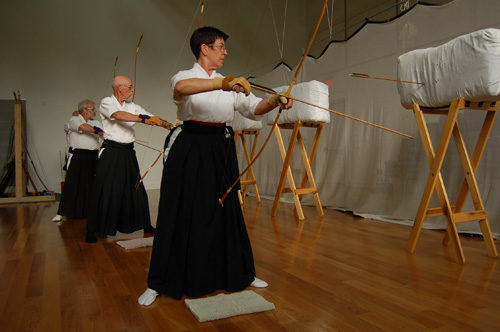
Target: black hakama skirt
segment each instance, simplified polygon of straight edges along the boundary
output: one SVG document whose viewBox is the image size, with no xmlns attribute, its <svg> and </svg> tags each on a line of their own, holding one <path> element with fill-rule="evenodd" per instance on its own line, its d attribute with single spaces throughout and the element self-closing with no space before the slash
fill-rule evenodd
<svg viewBox="0 0 500 332">
<path fill-rule="evenodd" d="M 97 164 L 96 176 L 93 187 L 88 216 L 87 227 L 87 232 L 96 232 L 101 235 L 115 235 L 117 231 L 124 233 L 130 233 L 151 226 L 148 199 L 143 183 L 142 182 L 136 191 L 136 185 L 141 177 L 133 143 L 124 144 L 109 140 L 105 140 L 102 145 L 102 151 Z"/>
<path fill-rule="evenodd" d="M 97 150 L 76 149 L 72 149 L 72 156 L 66 176 L 58 209 L 58 214 L 64 216 L 68 219 L 82 219 L 87 218 L 87 212 L 91 195 L 92 186 L 95 175 L 98 152 Z"/>
<path fill-rule="evenodd" d="M 232 292 L 239 291 L 249 286 L 255 276 L 255 271 L 252 251 L 241 208 L 237 195 L 237 188 L 233 189 L 221 206 L 218 200 L 239 174 L 232 129 L 228 127 L 215 127 L 190 122 L 186 122 L 171 148 L 163 170 L 158 217 L 148 277 L 148 287 L 164 295 L 177 299 L 183 296 L 198 297 L 220 290 Z"/>
</svg>

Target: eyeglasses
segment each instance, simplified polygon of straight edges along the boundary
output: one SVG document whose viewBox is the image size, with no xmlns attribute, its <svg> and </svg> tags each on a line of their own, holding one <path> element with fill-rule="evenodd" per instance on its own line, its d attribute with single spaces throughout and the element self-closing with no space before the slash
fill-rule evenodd
<svg viewBox="0 0 500 332">
<path fill-rule="evenodd" d="M 95 107 L 90 108 L 90 107 L 85 108 L 88 110 L 95 110 Z"/>
<path fill-rule="evenodd" d="M 219 49 L 222 53 L 223 52 L 227 51 L 227 47 L 226 49 L 225 44 L 217 44 L 219 45 L 208 44 L 208 46 L 212 47 L 210 48 L 214 48 L 214 47 Z"/>
<path fill-rule="evenodd" d="M 131 85 L 121 85 L 129 89 L 130 90 L 134 89 L 133 88 L 133 86 Z"/>
</svg>

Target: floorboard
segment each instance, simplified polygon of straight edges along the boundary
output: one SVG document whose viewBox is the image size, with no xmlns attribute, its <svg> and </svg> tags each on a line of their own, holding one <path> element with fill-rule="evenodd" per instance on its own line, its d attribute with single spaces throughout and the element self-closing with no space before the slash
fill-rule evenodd
<svg viewBox="0 0 500 332">
<path fill-rule="evenodd" d="M 127 251 L 114 243 L 119 239 L 142 237 L 142 232 L 99 240 L 96 244 L 84 243 L 85 220 L 67 220 L 57 223 L 50 222 L 57 209 L 57 203 L 0 206 L 0 326 L 3 331 L 35 330 L 40 331 L 257 331 L 263 330 L 308 331 L 367 331 L 424 330 L 497 331 L 500 324 L 500 266 L 497 259 L 488 257 L 482 239 L 460 236 L 467 261 L 463 266 L 455 263 L 453 249 L 441 245 L 444 232 L 423 229 L 414 256 L 405 251 L 411 227 L 361 218 L 334 210 L 325 210 L 324 218 L 318 218 L 315 207 L 305 207 L 306 220 L 300 222 L 293 213 L 293 205 L 281 203 L 276 218 L 270 216 L 272 202 L 264 199 L 260 205 L 251 196 L 245 200 L 244 214 L 253 249 L 257 275 L 271 284 L 267 289 L 252 289 L 276 305 L 276 310 L 202 323 L 198 322 L 182 301 L 161 297 L 149 308 L 137 305 L 137 298 L 145 288 L 151 248 L 141 248 Z M 149 191 L 153 220 L 157 213 L 158 191 Z"/>
</svg>

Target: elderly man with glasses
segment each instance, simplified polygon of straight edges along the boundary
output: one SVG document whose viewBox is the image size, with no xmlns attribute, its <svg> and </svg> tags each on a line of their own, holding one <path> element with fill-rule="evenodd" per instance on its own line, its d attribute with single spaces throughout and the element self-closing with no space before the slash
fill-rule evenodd
<svg viewBox="0 0 500 332">
<path fill-rule="evenodd" d="M 237 194 L 237 187 L 228 195 L 223 205 L 219 204 L 219 199 L 239 174 L 232 128 L 226 124 L 232 122 L 236 110 L 244 116 L 256 120 L 279 105 L 284 109 L 292 107 L 292 101 L 276 95 L 263 99 L 257 97 L 250 92 L 250 83 L 244 78 L 235 78 L 217 73 L 216 69 L 221 68 L 228 53 L 225 43 L 228 37 L 224 32 L 212 27 L 204 27 L 196 30 L 191 37 L 190 44 L 196 60 L 192 69 L 181 71 L 174 75 L 171 81 L 174 102 L 177 106 L 177 117 L 184 122 L 181 127 L 175 129 L 167 138 L 166 147 L 169 151 L 164 163 L 158 216 L 148 278 L 148 288 L 137 300 L 142 305 L 150 305 L 159 294 L 179 299 L 183 296 L 198 297 L 220 290 L 232 292 L 239 291 L 249 286 L 266 288 L 267 282 L 256 278 L 256 274 L 251 246 Z"/>
<path fill-rule="evenodd" d="M 101 122 L 95 119 L 96 112 L 94 102 L 90 100 L 84 100 L 79 103 L 77 113 L 73 115 L 65 126 L 68 131 L 67 136 L 67 141 L 71 153 L 65 167 L 67 172 L 59 206 L 57 214 L 52 220 L 56 222 L 60 221 L 64 218 L 71 219 L 83 219 L 87 217 L 87 212 L 96 166 L 99 146 L 100 146 L 99 136 L 103 134 Z"/>
<path fill-rule="evenodd" d="M 134 126 L 137 122 L 164 127 L 170 129 L 169 123 L 150 113 L 140 106 L 129 100 L 134 90 L 132 84 L 131 79 L 125 76 L 116 76 L 113 81 L 113 95 L 102 100 L 99 109 L 102 119 L 104 134 L 104 141 L 100 149 L 95 180 L 88 214 L 86 242 L 91 243 L 97 241 L 96 233 L 104 238 L 109 235 L 116 235 L 117 231 L 124 233 L 131 233 L 141 229 L 148 233 L 155 233 L 150 220 L 148 198 L 142 181 L 136 190 L 136 185 L 140 178 L 140 171 L 134 148 L 135 135 Z"/>
</svg>

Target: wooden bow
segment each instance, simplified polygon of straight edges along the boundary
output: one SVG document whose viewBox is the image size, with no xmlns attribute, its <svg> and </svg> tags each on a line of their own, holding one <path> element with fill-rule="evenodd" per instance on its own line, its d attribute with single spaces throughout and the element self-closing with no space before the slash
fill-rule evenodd
<svg viewBox="0 0 500 332">
<path fill-rule="evenodd" d="M 132 102 L 133 102 L 135 98 L 136 88 L 136 73 L 138 56 L 143 37 L 143 34 L 141 34 L 137 45 L 135 58 L 134 65 L 134 83 L 133 87 L 134 89 L 132 98 Z"/>
<path fill-rule="evenodd" d="M 202 0 L 201 3 L 200 13 L 199 24 L 200 29 L 202 26 L 202 20 L 204 12 L 205 4 L 206 0 Z"/>
<path fill-rule="evenodd" d="M 116 76 L 116 74 L 118 59 L 120 57 L 116 56 L 113 69 L 113 78 L 117 77 Z"/>
<path fill-rule="evenodd" d="M 148 173 L 156 163 L 163 154 L 164 153 L 164 149 L 163 148 L 160 152 L 160 153 L 156 158 L 154 162 L 152 164 L 144 174 L 138 181 L 135 187 L 136 190 L 138 190 L 140 185 L 143 181 L 143 180 Z M 157 151 L 159 150 L 153 149 Z"/>
<path fill-rule="evenodd" d="M 309 52 L 318 30 L 325 11 L 328 0 L 324 0 L 323 6 L 320 15 L 318 19 L 313 33 L 308 42 L 308 44 L 297 69 L 291 82 L 287 90 L 284 95 L 286 97 L 290 96 L 291 91 L 302 68 L 304 62 Z M 268 136 L 265 141 L 263 145 L 255 157 L 248 165 L 229 188 L 226 191 L 223 196 L 219 199 L 219 203 L 222 205 L 227 196 L 236 185 L 245 173 L 246 173 L 259 157 L 268 143 L 277 125 L 281 112 L 281 108 L 280 108 L 274 121 L 271 129 Z"/>
<path fill-rule="evenodd" d="M 135 142 L 136 143 L 143 146 L 161 153 L 159 153 L 159 154 L 151 165 L 144 174 L 138 181 L 135 187 L 137 191 L 140 185 L 143 181 L 147 174 L 157 162 L 164 152 L 164 147 L 161 151 L 140 142 L 136 139 Z M 167 121 L 163 120 L 162 119 L 162 123 L 160 126 L 168 130 L 172 130 L 179 125 L 175 124 L 172 124 Z"/>
</svg>

